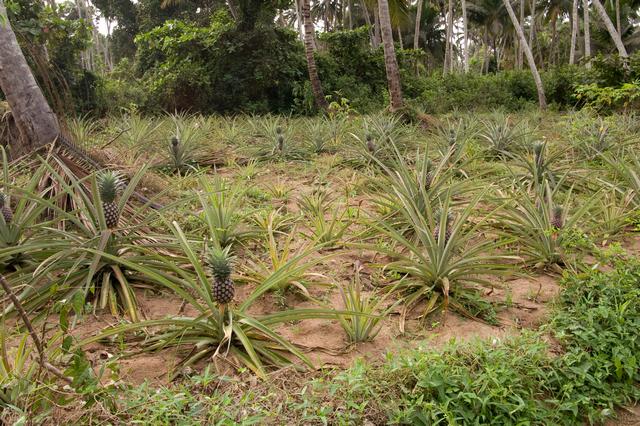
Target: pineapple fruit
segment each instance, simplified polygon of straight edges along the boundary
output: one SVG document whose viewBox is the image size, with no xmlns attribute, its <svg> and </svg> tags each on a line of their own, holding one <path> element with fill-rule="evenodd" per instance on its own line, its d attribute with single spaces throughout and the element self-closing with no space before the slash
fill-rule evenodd
<svg viewBox="0 0 640 426">
<path fill-rule="evenodd" d="M 556 229 L 562 229 L 564 225 L 563 210 L 561 206 L 555 206 L 553 209 L 551 218 L 550 222 L 552 226 Z"/>
<path fill-rule="evenodd" d="M 231 279 L 232 265 L 232 257 L 229 253 L 229 247 L 224 249 L 217 247 L 213 247 L 209 252 L 208 265 L 213 278 L 212 291 L 212 297 L 215 302 L 222 306 L 226 305 L 232 301 L 235 293 L 234 281 Z"/>
<path fill-rule="evenodd" d="M 372 136 L 371 135 L 367 135 L 366 138 L 366 143 L 367 149 L 369 152 L 369 153 L 373 154 L 376 152 L 377 148 Z"/>
<path fill-rule="evenodd" d="M 8 198 L 5 194 L 1 193 L 0 194 L 0 210 L 4 220 L 5 224 L 10 224 L 13 218 L 13 213 L 9 204 L 9 202 Z"/>
<path fill-rule="evenodd" d="M 111 229 L 117 227 L 120 214 L 117 204 L 115 201 L 123 186 L 123 181 L 121 176 L 119 173 L 112 171 L 104 171 L 99 174 L 97 178 L 98 184 L 106 226 Z"/>
<path fill-rule="evenodd" d="M 431 160 L 427 160 L 427 162 L 425 168 L 426 172 L 424 180 L 424 186 L 426 191 L 429 191 L 433 182 L 433 177 L 432 168 L 433 168 Z"/>
<path fill-rule="evenodd" d="M 451 236 L 451 226 L 453 222 L 453 214 L 449 211 L 444 218 L 445 233 L 444 236 L 444 244 L 447 244 Z M 437 243 L 439 242 L 440 230 L 440 226 L 442 223 L 439 223 L 435 228 L 433 232 L 433 237 Z M 436 216 L 441 218 L 440 221 L 442 222 L 442 215 L 439 214 Z"/>
</svg>

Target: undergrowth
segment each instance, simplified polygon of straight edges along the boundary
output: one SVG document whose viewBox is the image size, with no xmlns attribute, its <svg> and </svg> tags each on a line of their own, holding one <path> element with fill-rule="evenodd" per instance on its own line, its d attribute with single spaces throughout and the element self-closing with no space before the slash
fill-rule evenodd
<svg viewBox="0 0 640 426">
<path fill-rule="evenodd" d="M 208 369 L 173 386 L 156 389 L 147 384 L 130 388 L 118 398 L 117 418 L 132 423 L 147 422 L 150 418 L 157 424 L 278 424 L 406 424 L 421 425 L 444 424 L 598 424 L 615 415 L 615 407 L 640 400 L 640 368 L 637 360 L 640 349 L 640 261 L 625 257 L 614 261 L 614 267 L 609 273 L 595 270 L 580 274 L 566 274 L 563 280 L 564 289 L 558 299 L 551 320 L 537 332 L 527 331 L 516 337 L 461 343 L 451 342 L 442 349 L 417 348 L 397 355 L 389 354 L 385 362 L 377 366 L 359 361 L 343 372 L 328 371 L 306 381 L 296 378 L 279 383 L 275 380 L 250 385 L 239 379 L 226 378 L 211 374 Z"/>
</svg>

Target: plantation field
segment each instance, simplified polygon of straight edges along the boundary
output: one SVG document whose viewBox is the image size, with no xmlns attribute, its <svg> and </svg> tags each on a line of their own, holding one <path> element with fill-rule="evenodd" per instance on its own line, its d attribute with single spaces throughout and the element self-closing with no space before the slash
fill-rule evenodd
<svg viewBox="0 0 640 426">
<path fill-rule="evenodd" d="M 570 424 L 591 423 L 632 424 L 637 420 L 640 341 L 640 240 L 636 234 L 640 223 L 640 118 L 633 113 L 600 116 L 586 109 L 578 112 L 456 113 L 405 122 L 391 114 L 358 116 L 338 110 L 326 117 L 240 116 L 233 118 L 179 114 L 154 117 L 133 114 L 99 120 L 69 119 L 65 131 L 75 143 L 57 142 L 57 150 L 42 149 L 39 157 L 4 161 L 3 216 L 0 220 L 0 269 L 12 294 L 2 291 L 4 316 L 0 384 L 3 421 L 61 424 L 465 424 Z M 42 343 L 42 352 L 30 339 L 25 314 Z M 90 172 L 94 161 L 109 165 L 109 171 Z"/>
</svg>

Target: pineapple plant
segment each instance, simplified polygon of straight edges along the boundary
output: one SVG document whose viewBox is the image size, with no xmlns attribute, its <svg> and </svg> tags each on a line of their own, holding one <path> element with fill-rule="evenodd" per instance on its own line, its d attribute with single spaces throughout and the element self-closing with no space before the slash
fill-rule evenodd
<svg viewBox="0 0 640 426">
<path fill-rule="evenodd" d="M 222 248 L 215 246 L 209 252 L 208 262 L 211 275 L 213 278 L 213 282 L 211 291 L 213 300 L 223 307 L 232 301 L 235 293 L 235 288 L 234 283 L 231 277 L 232 269 L 232 257 L 229 252 L 230 247 Z"/>
<path fill-rule="evenodd" d="M 174 158 L 178 158 L 180 154 L 179 151 L 179 143 L 180 145 L 179 139 L 175 136 L 174 135 L 171 139 L 171 150 L 173 154 Z"/>
<path fill-rule="evenodd" d="M 124 183 L 120 174 L 114 171 L 104 171 L 99 174 L 97 178 L 98 186 L 104 214 L 106 226 L 111 229 L 116 227 L 118 224 L 120 214 L 119 209 L 115 201 L 122 188 Z"/>
<path fill-rule="evenodd" d="M 13 218 L 13 213 L 9 204 L 9 202 L 8 198 L 4 193 L 0 193 L 0 210 L 2 214 L 5 224 L 10 224 Z"/>
</svg>

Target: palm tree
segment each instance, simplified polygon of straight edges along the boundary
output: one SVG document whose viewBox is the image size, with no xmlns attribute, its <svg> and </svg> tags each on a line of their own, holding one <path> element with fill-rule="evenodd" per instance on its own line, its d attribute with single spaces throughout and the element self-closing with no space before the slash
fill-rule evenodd
<svg viewBox="0 0 640 426">
<path fill-rule="evenodd" d="M 606 27 L 620 55 L 623 59 L 626 67 L 627 65 L 628 54 L 626 49 L 622 41 L 621 36 L 616 30 L 611 20 L 602 4 L 599 0 L 593 0 L 594 5 Z"/>
<path fill-rule="evenodd" d="M 414 36 L 414 39 L 413 48 L 418 50 L 419 46 L 420 27 L 423 5 L 423 0 L 418 0 L 417 6 L 416 17 Z"/>
<path fill-rule="evenodd" d="M 444 74 L 448 73 L 453 71 L 453 53 L 452 55 L 453 49 L 452 37 L 453 31 L 453 0 L 448 0 L 448 3 L 446 17 L 446 44 L 445 53 L 444 70 Z"/>
<path fill-rule="evenodd" d="M 591 59 L 591 46 L 590 27 L 590 23 L 589 0 L 583 0 L 584 25 L 584 40 L 585 44 L 584 55 L 586 62 L 586 67 L 591 69 L 590 57 Z"/>
<path fill-rule="evenodd" d="M 324 110 L 328 110 L 328 103 L 324 96 L 324 94 L 321 83 L 319 78 L 315 61 L 313 48 L 314 28 L 313 24 L 311 20 L 309 0 L 302 0 L 301 11 L 304 22 L 304 41 L 307 66 L 315 102 L 318 108 Z"/>
<path fill-rule="evenodd" d="M 11 109 L 13 118 L 20 133 L 20 140 L 11 144 L 12 155 L 19 156 L 30 152 L 34 149 L 52 142 L 59 136 L 60 130 L 57 119 L 46 100 L 33 75 L 18 43 L 7 16 L 4 0 L 0 0 L 0 89 L 4 94 Z"/>
<path fill-rule="evenodd" d="M 389 12 L 388 0 L 378 0 L 378 13 L 384 51 L 385 65 L 391 101 L 390 107 L 391 111 L 397 111 L 403 107 L 403 101 L 401 89 L 399 70 L 396 57 L 391 22 L 391 18 Z"/>
<path fill-rule="evenodd" d="M 466 0 L 461 0 L 462 13 L 463 27 L 463 64 L 465 74 L 469 71 L 469 63 L 468 40 L 468 24 L 467 9 Z"/>
<path fill-rule="evenodd" d="M 524 33 L 512 8 L 509 0 L 503 0 L 504 5 L 509 15 L 518 36 L 533 75 L 539 99 L 539 103 L 540 109 L 546 109 L 546 99 L 541 79 L 537 69 L 533 55 L 525 37 Z"/>
<path fill-rule="evenodd" d="M 579 20 L 578 13 L 578 0 L 573 0 L 572 5 L 571 21 L 572 25 L 571 40 L 570 53 L 569 60 L 569 64 L 573 65 L 575 63 L 576 45 L 577 38 L 579 29 L 578 20 Z"/>
</svg>

